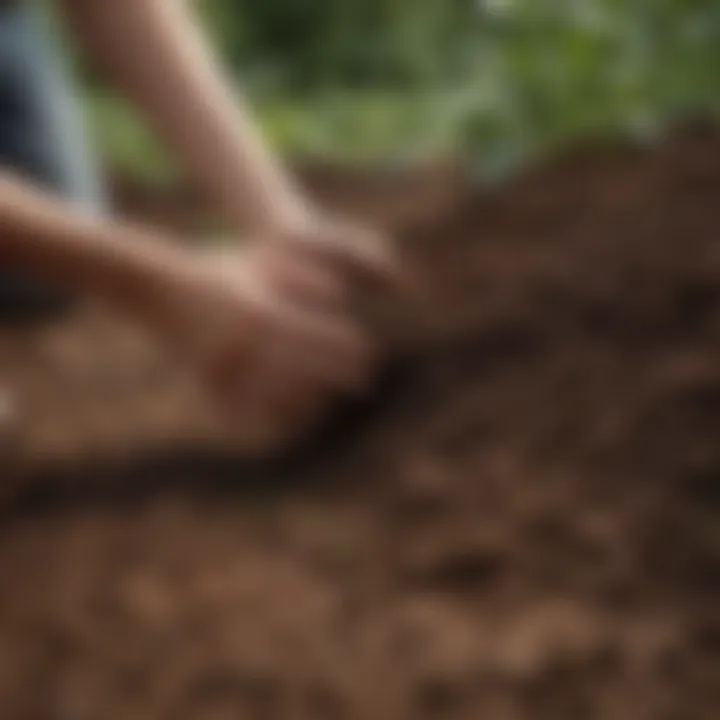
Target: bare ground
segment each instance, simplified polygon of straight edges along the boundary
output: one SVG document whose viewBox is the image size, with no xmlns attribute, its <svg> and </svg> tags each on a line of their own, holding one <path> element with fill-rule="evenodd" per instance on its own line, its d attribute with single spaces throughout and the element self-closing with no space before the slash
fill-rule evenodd
<svg viewBox="0 0 720 720">
<path fill-rule="evenodd" d="M 0 375 L 22 402 L 22 426 L 2 451 L 3 488 L 0 500 L 0 708 L 9 720 L 312 718 L 317 720 L 429 718 L 660 720 L 712 720 L 720 706 L 720 223 L 720 132 L 709 126 L 680 131 L 654 149 L 587 147 L 533 170 L 500 190 L 478 194 L 443 170 L 415 177 L 413 186 L 367 173 L 337 177 L 328 169 L 309 179 L 333 203 L 402 228 L 404 253 L 425 284 L 413 323 L 394 328 L 398 358 L 386 381 L 362 409 L 306 453 L 264 463 L 249 463 L 236 455 L 181 368 L 122 321 L 92 307 L 51 326 L 0 329 Z M 172 206 L 139 207 L 139 213 L 185 225 Z"/>
</svg>

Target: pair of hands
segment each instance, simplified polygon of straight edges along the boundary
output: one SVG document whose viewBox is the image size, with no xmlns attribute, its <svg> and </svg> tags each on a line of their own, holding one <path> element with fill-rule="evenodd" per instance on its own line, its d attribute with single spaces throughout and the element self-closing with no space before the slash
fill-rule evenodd
<svg viewBox="0 0 720 720">
<path fill-rule="evenodd" d="M 190 358 L 230 424 L 249 448 L 263 450 L 290 440 L 319 421 L 336 398 L 364 392 L 372 380 L 379 352 L 370 330 L 353 312 L 352 301 L 358 280 L 369 281 L 395 289 L 400 287 L 400 273 L 390 245 L 380 234 L 348 222 L 316 217 L 279 233 L 255 239 L 245 247 L 195 259 L 191 270 L 171 295 L 167 320 L 183 352 Z"/>
</svg>

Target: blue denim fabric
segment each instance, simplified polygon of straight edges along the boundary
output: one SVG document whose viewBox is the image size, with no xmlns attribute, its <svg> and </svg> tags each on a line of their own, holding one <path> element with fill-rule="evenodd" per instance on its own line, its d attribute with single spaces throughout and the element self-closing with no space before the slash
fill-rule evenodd
<svg viewBox="0 0 720 720">
<path fill-rule="evenodd" d="M 0 9 L 0 165 L 38 183 L 89 213 L 103 213 L 108 206 L 99 170 L 86 141 L 83 118 L 49 29 L 44 26 L 44 20 L 28 2 Z M 43 304 L 43 300 L 50 301 L 51 294 L 34 285 L 26 279 L 0 274 L 0 312 L 12 312 L 15 305 L 21 313 L 25 304 Z"/>
</svg>

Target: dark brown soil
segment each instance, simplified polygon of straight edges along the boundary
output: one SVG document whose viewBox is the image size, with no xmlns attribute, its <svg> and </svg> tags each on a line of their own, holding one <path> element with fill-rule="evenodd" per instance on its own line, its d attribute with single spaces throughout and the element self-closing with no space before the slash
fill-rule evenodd
<svg viewBox="0 0 720 720">
<path fill-rule="evenodd" d="M 469 196 L 443 172 L 415 189 L 417 204 L 376 178 L 329 183 L 334 202 L 405 227 L 405 254 L 425 283 L 416 323 L 404 327 L 397 366 L 360 415 L 306 454 L 254 466 L 235 457 L 184 373 L 143 337 L 111 316 L 91 309 L 52 327 L 0 331 L 0 375 L 17 394 L 25 414 L 17 437 L 5 441 L 0 517 L 0 708 L 8 720 L 309 718 L 314 720 L 460 718 L 556 720 L 712 720 L 720 702 L 720 131 L 699 127 L 676 134 L 654 149 L 585 148 L 528 173 L 501 190 Z"/>
</svg>

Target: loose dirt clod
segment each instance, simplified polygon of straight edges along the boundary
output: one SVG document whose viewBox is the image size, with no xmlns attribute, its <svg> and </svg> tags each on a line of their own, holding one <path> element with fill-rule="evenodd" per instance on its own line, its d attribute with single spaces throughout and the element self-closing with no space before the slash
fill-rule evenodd
<svg viewBox="0 0 720 720">
<path fill-rule="evenodd" d="M 435 218 L 424 217 L 404 239 L 405 252 L 425 287 L 416 324 L 395 329 L 401 354 L 386 383 L 331 438 L 281 462 L 252 465 L 236 458 L 188 378 L 142 335 L 92 309 L 52 328 L 0 330 L 0 378 L 15 392 L 23 427 L 3 470 L 0 519 L 0 699 L 3 717 L 15 718 L 412 718 L 712 720 L 720 706 L 720 150 L 720 130 L 696 126 L 674 134 L 656 149 L 587 147 L 529 172 L 497 192 L 447 195 L 447 177 L 439 174 Z M 333 201 L 383 218 L 394 197 L 384 185 L 355 181 L 344 198 L 342 183 L 332 183 Z M 425 182 L 426 207 L 434 195 Z"/>
</svg>

